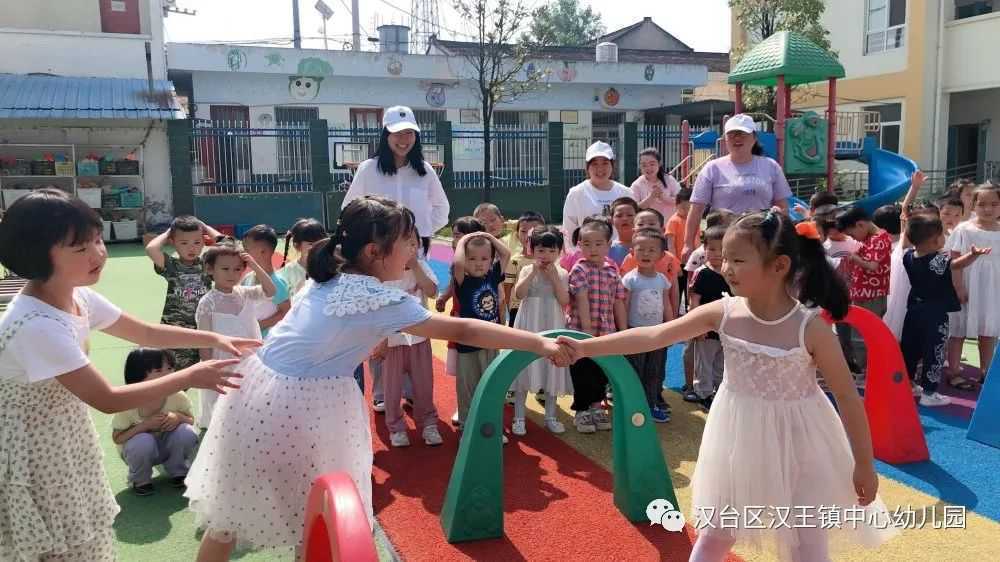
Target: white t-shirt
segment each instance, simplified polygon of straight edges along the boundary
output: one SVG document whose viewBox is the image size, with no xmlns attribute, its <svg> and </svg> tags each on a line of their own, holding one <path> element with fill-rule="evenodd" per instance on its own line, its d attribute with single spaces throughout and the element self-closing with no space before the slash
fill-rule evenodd
<svg viewBox="0 0 1000 562">
<path fill-rule="evenodd" d="M 700 245 L 695 249 L 693 250 L 684 268 L 686 272 L 694 273 L 707 262 L 707 254 L 704 245 Z"/>
<path fill-rule="evenodd" d="M 368 195 L 378 195 L 390 198 L 408 208 L 414 213 L 417 230 L 421 237 L 429 237 L 448 224 L 450 204 L 437 175 L 429 163 L 423 163 L 427 174 L 420 176 L 409 164 L 398 169 L 394 175 L 387 175 L 380 172 L 377 165 L 377 159 L 373 158 L 361 163 L 343 200 L 342 208 L 347 206 L 353 200 Z"/>
<path fill-rule="evenodd" d="M 400 280 L 392 281 L 388 281 L 383 284 L 400 289 L 414 297 L 425 306 L 426 298 L 431 295 L 424 295 L 422 290 L 418 286 L 415 273 L 409 269 L 404 272 L 403 276 Z M 426 338 L 419 336 L 411 335 L 404 332 L 391 335 L 387 338 L 389 347 L 405 346 L 412 346 L 426 341 Z M 418 259 L 417 262 L 425 274 L 431 279 L 435 279 L 435 274 L 428 264 L 423 260 Z"/>
<path fill-rule="evenodd" d="M 8 309 L 0 318 L 0 379 L 26 384 L 42 381 L 80 369 L 90 363 L 87 353 L 89 335 L 92 330 L 103 330 L 117 322 L 121 315 L 121 310 L 101 295 L 88 288 L 75 288 L 73 296 L 78 308 L 79 315 L 70 314 L 33 297 L 19 294 L 12 300 Z"/>
<path fill-rule="evenodd" d="M 837 241 L 828 238 L 823 244 L 828 260 L 834 269 L 838 269 L 843 259 L 857 252 L 864 244 L 848 236 L 843 240 Z"/>
<path fill-rule="evenodd" d="M 617 182 L 612 182 L 610 190 L 601 190 L 594 187 L 588 179 L 568 190 L 564 204 L 563 215 L 563 230 L 567 240 L 570 240 L 575 229 L 582 225 L 583 220 L 589 216 L 605 214 L 610 217 L 610 204 L 615 200 L 621 197 L 635 197 L 631 189 Z M 617 239 L 616 233 L 613 238 Z"/>
</svg>

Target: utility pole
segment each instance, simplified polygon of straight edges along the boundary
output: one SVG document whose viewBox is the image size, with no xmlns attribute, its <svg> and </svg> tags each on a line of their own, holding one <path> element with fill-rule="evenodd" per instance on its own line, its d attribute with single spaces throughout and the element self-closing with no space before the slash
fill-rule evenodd
<svg viewBox="0 0 1000 562">
<path fill-rule="evenodd" d="M 300 17 L 299 19 L 299 4 L 298 0 L 292 0 L 293 20 L 293 45 L 295 49 L 301 49 Z"/>
<path fill-rule="evenodd" d="M 359 14 L 359 0 L 352 0 L 352 44 L 354 52 L 361 52 L 361 47 L 360 19 Z"/>
<path fill-rule="evenodd" d="M 322 31 L 324 43 L 324 50 L 328 50 L 327 27 L 327 20 L 331 18 L 333 14 L 333 12 L 323 0 L 316 0 L 315 8 L 320 14 L 323 19 Z"/>
</svg>

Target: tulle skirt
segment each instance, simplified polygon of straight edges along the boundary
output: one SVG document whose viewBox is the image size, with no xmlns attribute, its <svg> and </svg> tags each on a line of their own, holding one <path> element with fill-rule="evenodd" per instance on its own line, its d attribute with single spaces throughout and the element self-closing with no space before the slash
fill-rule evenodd
<svg viewBox="0 0 1000 562">
<path fill-rule="evenodd" d="M 343 471 L 350 475 L 358 489 L 371 525 L 373 520 L 371 470 L 373 458 L 368 416 L 362 395 L 353 377 L 299 378 L 284 375 L 268 368 L 253 354 L 234 369 L 244 375 L 240 388 L 221 397 L 216 405 L 212 422 L 186 480 L 190 509 L 195 512 L 198 526 L 220 540 L 236 539 L 241 545 L 256 548 L 297 546 L 301 542 L 308 493 L 315 478 L 330 471 Z"/>
<path fill-rule="evenodd" d="M 800 539 L 800 531 L 818 529 L 831 521 L 840 523 L 826 531 L 831 550 L 858 544 L 874 547 L 897 534 L 884 504 L 879 498 L 866 507 L 858 506 L 853 482 L 854 458 L 840 419 L 830 402 L 817 386 L 815 394 L 800 400 L 768 400 L 731 391 L 725 381 L 714 400 L 705 428 L 693 478 L 692 522 L 699 531 L 736 540 L 744 548 L 773 552 L 787 560 Z"/>
</svg>

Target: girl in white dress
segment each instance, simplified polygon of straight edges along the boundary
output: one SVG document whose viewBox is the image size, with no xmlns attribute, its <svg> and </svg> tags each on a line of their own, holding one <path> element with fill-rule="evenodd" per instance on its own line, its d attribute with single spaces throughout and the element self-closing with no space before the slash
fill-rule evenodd
<svg viewBox="0 0 1000 562">
<path fill-rule="evenodd" d="M 531 332 L 540 332 L 548 330 L 565 328 L 565 307 L 569 304 L 568 273 L 557 264 L 564 245 L 563 235 L 558 228 L 551 226 L 538 226 L 531 231 L 528 241 L 534 262 L 521 269 L 514 290 L 516 297 L 522 301 L 513 326 Z M 535 361 L 522 371 L 513 386 L 515 396 L 512 434 L 526 435 L 525 403 L 528 392 L 545 391 L 545 425 L 548 430 L 556 434 L 565 432 L 563 424 L 556 419 L 557 397 L 573 394 L 572 381 L 566 368 L 556 367 L 545 361 Z"/>
<path fill-rule="evenodd" d="M 247 253 L 241 250 L 231 238 L 208 249 L 203 257 L 206 271 L 213 279 L 213 288 L 200 299 L 195 314 L 197 329 L 233 337 L 240 337 L 260 340 L 262 335 L 256 312 L 259 305 L 268 303 L 277 291 L 276 285 L 264 269 Z M 211 389 L 200 389 L 199 394 L 199 414 L 197 418 L 198 428 L 207 429 L 210 425 L 214 407 L 220 394 Z M 201 360 L 232 358 L 231 354 L 217 350 L 202 349 L 199 353 Z M 252 271 L 260 281 L 259 285 L 240 285 L 240 280 L 245 269 Z"/>
<path fill-rule="evenodd" d="M 973 246 L 998 250 L 982 257 L 961 272 L 968 296 L 961 311 L 949 314 L 949 374 L 951 386 L 971 388 L 971 383 L 958 378 L 962 343 L 965 338 L 978 339 L 981 371 L 984 377 L 993 357 L 997 338 L 1000 334 L 1000 299 L 997 292 L 1000 287 L 1000 206 L 1000 188 L 993 184 L 985 184 L 974 189 L 972 197 L 973 218 L 955 227 L 944 248 L 951 252 L 953 259 L 969 251 Z"/>
<path fill-rule="evenodd" d="M 186 348 L 213 347 L 236 353 L 260 343 L 166 325 L 151 325 L 130 316 L 88 287 L 97 283 L 108 256 L 101 237 L 101 218 L 85 203 L 53 187 L 36 190 L 10 206 L 0 226 L 0 264 L 28 281 L 0 319 L 0 502 L 0 561 L 106 562 L 115 560 L 113 523 L 119 508 L 104 474 L 102 448 L 90 414 L 90 407 L 109 414 L 133 409 L 191 387 L 219 389 L 236 386 L 228 380 L 238 376 L 222 370 L 237 361 L 211 361 L 143 382 L 113 388 L 88 360 L 88 340 L 93 329 L 145 346 Z"/>
<path fill-rule="evenodd" d="M 264 346 L 239 366 L 244 378 L 239 392 L 223 396 L 216 405 L 212 422 L 186 480 L 188 497 L 199 526 L 205 528 L 198 561 L 228 560 L 236 541 L 259 548 L 289 548 L 301 545 L 307 495 L 316 477 L 336 470 L 350 474 L 365 506 L 370 526 L 373 520 L 371 470 L 373 458 L 369 419 L 363 396 L 353 376 L 354 369 L 385 338 L 401 331 L 421 337 L 454 340 L 470 345 L 525 350 L 547 357 L 562 352 L 554 340 L 487 322 L 432 314 L 414 297 L 382 282 L 400 279 L 416 248 L 411 243 L 415 219 L 409 210 L 386 198 L 367 196 L 354 200 L 342 211 L 332 238 L 314 245 L 308 263 L 309 282 L 287 316 L 272 329 Z"/>
<path fill-rule="evenodd" d="M 278 271 L 278 275 L 288 284 L 289 298 L 293 299 L 304 285 L 307 279 L 306 267 L 309 253 L 313 245 L 327 237 L 326 229 L 317 219 L 308 218 L 298 219 L 285 236 L 285 245 L 282 268 Z M 294 248 L 297 258 L 289 262 L 289 248 Z"/>
<path fill-rule="evenodd" d="M 725 355 L 725 375 L 706 422 L 693 480 L 692 524 L 699 530 L 690 561 L 721 561 L 737 542 L 773 550 L 784 560 L 819 562 L 830 561 L 829 548 L 847 539 L 873 547 L 894 534 L 884 505 L 877 497 L 878 484 L 866 414 L 834 334 L 813 306 L 822 306 L 838 319 L 844 317 L 849 305 L 847 288 L 828 263 L 818 236 L 798 235 L 788 216 L 770 211 L 745 216 L 731 226 L 723 241 L 723 273 L 735 295 L 697 308 L 679 319 L 658 326 L 633 329 L 580 342 L 560 337 L 575 357 L 642 353 L 713 331 L 719 332 Z M 815 369 L 821 370 L 837 401 L 843 422 L 816 382 Z M 789 294 L 797 286 L 798 300 Z"/>
</svg>

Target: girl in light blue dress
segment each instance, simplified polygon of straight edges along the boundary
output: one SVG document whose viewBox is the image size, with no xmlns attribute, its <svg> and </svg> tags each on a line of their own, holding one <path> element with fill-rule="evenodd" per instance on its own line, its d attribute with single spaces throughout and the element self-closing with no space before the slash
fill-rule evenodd
<svg viewBox="0 0 1000 562">
<path fill-rule="evenodd" d="M 413 242 L 414 214 L 388 199 L 370 196 L 353 201 L 343 210 L 332 238 L 314 245 L 309 254 L 308 273 L 313 282 L 306 284 L 288 315 L 273 328 L 265 346 L 237 368 L 244 376 L 241 390 L 222 397 L 217 404 L 211 426 L 187 478 L 187 495 L 200 527 L 206 528 L 198 560 L 226 560 L 237 542 L 253 547 L 299 547 L 308 491 L 316 477 L 332 471 L 345 471 L 353 478 L 372 523 L 372 450 L 369 419 L 363 396 L 353 376 L 353 371 L 385 337 L 403 331 L 413 335 L 457 341 L 478 347 L 521 349 L 547 357 L 561 352 L 552 339 L 486 322 L 432 314 L 409 294 L 381 282 L 402 278 L 406 264 L 418 249 Z"/>
</svg>

